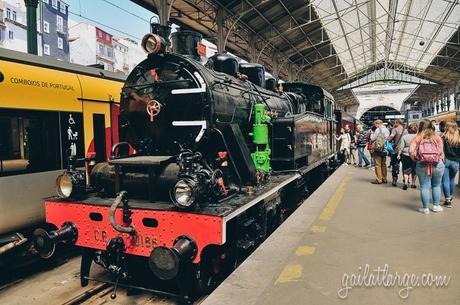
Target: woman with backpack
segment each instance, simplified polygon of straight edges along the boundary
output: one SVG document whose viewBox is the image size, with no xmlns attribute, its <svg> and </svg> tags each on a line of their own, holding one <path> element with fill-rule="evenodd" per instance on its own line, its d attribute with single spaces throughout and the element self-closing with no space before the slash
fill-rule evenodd
<svg viewBox="0 0 460 305">
<path fill-rule="evenodd" d="M 443 161 L 444 157 L 443 146 L 443 140 L 436 134 L 435 130 L 428 120 L 423 120 L 419 126 L 419 132 L 415 138 L 412 141 L 409 148 L 409 153 L 411 158 L 416 161 L 416 166 L 415 170 L 418 177 L 419 178 L 421 198 L 423 206 L 419 211 L 425 214 L 429 214 L 430 194 L 433 199 L 433 212 L 441 212 L 442 208 L 440 205 L 441 189 L 442 175 L 443 177 L 445 167 Z"/>
<path fill-rule="evenodd" d="M 460 152 L 460 135 L 458 127 L 456 122 L 446 122 L 445 127 L 445 131 L 442 137 L 444 146 L 445 158 L 445 168 L 444 173 L 442 179 L 443 191 L 445 199 L 444 207 L 451 208 L 452 206 L 452 200 L 454 191 L 456 187 L 455 179 L 456 175 L 459 170 Z"/>
<path fill-rule="evenodd" d="M 373 152 L 372 156 L 374 160 L 375 170 L 375 180 L 370 183 L 374 184 L 378 184 L 387 183 L 387 165 L 386 167 L 387 152 L 385 146 L 385 142 L 390 134 L 388 129 L 383 125 L 383 121 L 379 120 L 374 121 L 374 126 L 376 127 L 375 131 L 371 134 L 370 138 L 372 142 L 373 148 Z"/>
</svg>

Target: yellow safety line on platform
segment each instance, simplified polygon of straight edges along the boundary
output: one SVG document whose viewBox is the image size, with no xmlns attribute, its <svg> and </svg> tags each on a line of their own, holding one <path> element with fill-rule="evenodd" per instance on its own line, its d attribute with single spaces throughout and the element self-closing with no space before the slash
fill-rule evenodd
<svg viewBox="0 0 460 305">
<path fill-rule="evenodd" d="M 296 253 L 297 256 L 302 256 L 311 255 L 315 253 L 316 248 L 311 246 L 301 246 L 297 248 Z"/>
<path fill-rule="evenodd" d="M 326 226 L 323 226 L 315 225 L 311 227 L 310 231 L 314 233 L 324 233 L 326 230 Z"/>
<path fill-rule="evenodd" d="M 320 220 L 330 220 L 334 214 L 338 206 L 342 200 L 345 192 L 345 187 L 351 178 L 348 174 L 343 179 L 339 186 L 329 201 L 323 211 L 319 217 Z"/>
<path fill-rule="evenodd" d="M 302 265 L 298 264 L 294 264 L 296 265 L 287 265 L 282 272 L 276 281 L 275 284 L 282 283 L 290 282 L 298 280 L 302 275 Z"/>
<path fill-rule="evenodd" d="M 339 186 L 327 204 L 323 211 L 319 217 L 320 220 L 330 220 L 335 212 L 336 209 L 342 200 L 345 192 L 345 186 L 351 179 L 350 175 L 352 175 L 355 171 L 351 171 L 343 178 Z M 275 280 L 275 285 L 281 283 L 294 282 L 298 280 L 302 277 L 302 272 L 303 268 L 301 264 L 288 264 L 283 270 L 276 281 Z M 299 246 L 295 251 L 296 256 L 303 256 L 312 255 L 316 252 L 316 247 L 310 246 Z M 315 225 L 310 228 L 311 232 L 318 233 L 325 232 L 326 226 Z"/>
</svg>

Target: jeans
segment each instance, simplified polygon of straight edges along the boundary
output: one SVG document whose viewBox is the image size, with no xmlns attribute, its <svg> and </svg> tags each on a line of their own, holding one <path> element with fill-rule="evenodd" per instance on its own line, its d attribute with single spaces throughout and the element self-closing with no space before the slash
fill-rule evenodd
<svg viewBox="0 0 460 305">
<path fill-rule="evenodd" d="M 342 156 L 341 156 L 343 164 L 344 163 L 349 163 L 350 161 L 350 149 L 348 148 L 343 148 L 341 151 Z"/>
<path fill-rule="evenodd" d="M 442 180 L 444 197 L 447 199 L 452 199 L 454 191 L 456 187 L 455 181 L 455 177 L 457 173 L 459 170 L 459 163 L 460 162 L 447 159 L 446 158 L 445 164 L 445 168 Z"/>
<path fill-rule="evenodd" d="M 440 162 L 436 165 L 432 165 L 432 174 L 430 175 L 427 174 L 427 170 L 428 166 L 421 163 L 417 162 L 415 171 L 419 179 L 420 187 L 420 191 L 423 208 L 428 208 L 430 203 L 430 188 L 433 201 L 433 205 L 440 205 L 441 189 L 441 184 L 445 166 L 443 162 Z"/>
<path fill-rule="evenodd" d="M 400 160 L 398 160 L 397 155 L 398 154 L 394 153 L 390 155 L 391 161 L 390 160 L 392 171 L 392 176 L 393 178 L 397 178 L 399 176 L 400 166 Z"/>
<path fill-rule="evenodd" d="M 365 151 L 365 146 L 358 146 L 358 156 L 359 162 L 358 160 L 358 165 L 361 166 L 364 160 L 365 166 L 368 166 L 370 163 L 365 154 L 364 149 Z"/>
</svg>

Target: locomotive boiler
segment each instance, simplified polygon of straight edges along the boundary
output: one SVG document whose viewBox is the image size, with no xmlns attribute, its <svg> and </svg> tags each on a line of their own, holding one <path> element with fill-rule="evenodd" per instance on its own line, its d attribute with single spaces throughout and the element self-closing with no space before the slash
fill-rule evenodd
<svg viewBox="0 0 460 305">
<path fill-rule="evenodd" d="M 211 57 L 205 66 L 196 61 L 196 35 L 185 32 L 174 33 L 176 41 L 184 41 L 187 47 L 181 47 L 183 54 L 166 52 L 170 28 L 157 25 L 143 39 L 144 48 L 150 55 L 133 69 L 122 89 L 119 120 L 121 141 L 113 146 L 111 160 L 94 165 L 88 157 L 84 172 L 72 165 L 57 180 L 58 196 L 46 199 L 46 220 L 59 229 L 51 232 L 36 231 L 36 247 L 44 257 L 52 251 L 57 242 L 64 241 L 83 248 L 81 275 L 82 286 L 88 284 L 90 266 L 93 261 L 101 265 L 114 275 L 114 284 L 158 291 L 138 283 L 140 275 L 177 284 L 180 301 L 189 303 L 197 291 L 210 290 L 250 253 L 294 210 L 321 175 L 325 175 L 336 152 L 334 137 L 336 125 L 333 99 L 320 88 L 299 82 L 285 83 L 286 92 L 274 90 L 273 82 L 266 82 L 264 67 L 257 64 L 239 64 L 231 55 L 221 54 Z M 147 274 L 142 266 L 149 266 Z"/>
</svg>

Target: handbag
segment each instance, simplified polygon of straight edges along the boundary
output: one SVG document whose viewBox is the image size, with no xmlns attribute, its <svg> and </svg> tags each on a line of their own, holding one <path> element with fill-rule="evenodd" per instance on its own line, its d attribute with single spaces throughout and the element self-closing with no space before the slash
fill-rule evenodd
<svg viewBox="0 0 460 305">
<path fill-rule="evenodd" d="M 390 141 L 386 140 L 385 141 L 385 148 L 386 152 L 390 153 L 388 154 L 393 154 L 395 153 L 393 145 Z"/>
</svg>

